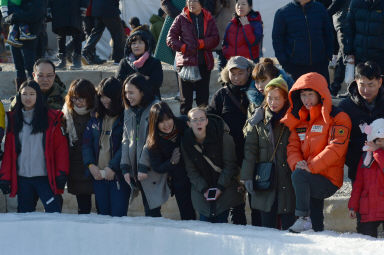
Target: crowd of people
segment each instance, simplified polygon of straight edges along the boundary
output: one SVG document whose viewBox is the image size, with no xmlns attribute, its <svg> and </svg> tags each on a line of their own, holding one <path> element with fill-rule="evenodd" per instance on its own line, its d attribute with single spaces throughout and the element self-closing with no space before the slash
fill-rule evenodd
<svg viewBox="0 0 384 255">
<path fill-rule="evenodd" d="M 61 212 L 64 201 L 61 195 L 67 185 L 68 192 L 76 196 L 79 214 L 90 214 L 94 193 L 98 215 L 127 216 L 130 201 L 141 194 L 145 216 L 161 218 L 161 207 L 171 196 L 175 196 L 182 220 L 199 220 L 215 223 L 247 224 L 245 213 L 246 197 L 250 203 L 252 225 L 281 229 L 297 233 L 311 229 L 324 231 L 324 200 L 334 194 L 343 184 L 344 164 L 348 165 L 348 175 L 354 185 L 348 206 L 351 218 L 357 218 L 357 232 L 377 237 L 377 228 L 384 220 L 384 203 L 382 191 L 384 187 L 384 91 L 382 77 L 384 0 L 323 1 L 293 0 L 276 11 L 272 35 L 275 54 L 281 67 L 270 58 L 262 58 L 263 23 L 259 12 L 252 10 L 252 0 L 215 1 L 203 0 L 161 0 L 163 11 L 158 13 L 164 22 L 161 29 L 154 27 L 155 35 L 135 17 L 129 21 L 132 31 L 125 37 L 117 0 L 72 1 L 73 6 L 54 0 L 47 6 L 52 14 L 53 30 L 58 35 L 59 61 L 56 65 L 48 59 L 41 58 L 33 63 L 34 49 L 44 15 L 29 5 L 42 0 L 9 1 L 0 8 L 6 21 L 13 25 L 9 39 L 22 45 L 11 44 L 16 67 L 18 91 L 7 114 L 8 125 L 6 129 L 4 107 L 0 105 L 0 137 L 6 136 L 0 172 L 0 188 L 4 194 L 17 195 L 18 212 L 34 212 L 39 198 L 46 212 Z M 95 56 L 95 46 L 105 27 L 111 32 L 113 43 L 112 61 L 119 65 L 116 75 L 104 79 L 97 85 L 83 78 L 75 79 L 67 90 L 56 74 L 56 69 L 65 67 L 69 56 L 75 70 L 81 66 L 81 54 L 90 64 L 103 62 Z M 161 100 L 160 88 L 164 79 L 161 61 L 176 65 L 178 84 L 180 91 L 180 116 L 174 113 L 166 102 Z M 343 81 L 344 66 L 347 62 L 356 64 L 354 79 L 337 107 L 331 97 L 337 95 Z M 215 63 L 213 52 L 216 52 L 221 86 L 209 102 L 211 75 Z M 331 84 L 328 67 L 332 59 L 337 60 L 334 79 Z M 58 19 L 63 10 L 76 11 L 76 18 Z M 91 17 L 94 24 L 90 30 L 82 30 L 80 24 Z M 65 45 L 65 38 L 72 35 L 71 46 Z M 228 19 L 225 13 L 234 11 L 234 17 Z M 81 53 L 81 42 L 85 37 L 87 42 Z M 193 107 L 195 90 L 197 107 Z"/>
</svg>

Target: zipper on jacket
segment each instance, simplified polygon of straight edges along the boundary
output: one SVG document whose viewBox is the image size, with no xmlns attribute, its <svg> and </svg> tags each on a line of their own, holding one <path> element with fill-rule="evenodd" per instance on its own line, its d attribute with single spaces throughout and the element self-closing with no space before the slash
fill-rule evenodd
<svg viewBox="0 0 384 255">
<path fill-rule="evenodd" d="M 308 22 L 307 15 L 305 10 L 305 6 L 302 7 L 302 8 L 304 15 L 306 23 L 307 30 L 308 34 L 309 43 L 310 53 L 310 65 L 312 65 L 312 49 L 311 40 L 309 27 Z"/>
</svg>

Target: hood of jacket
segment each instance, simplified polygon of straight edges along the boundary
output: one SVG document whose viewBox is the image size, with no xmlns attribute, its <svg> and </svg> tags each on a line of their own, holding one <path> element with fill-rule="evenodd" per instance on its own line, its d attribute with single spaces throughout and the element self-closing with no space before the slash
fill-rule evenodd
<svg viewBox="0 0 384 255">
<path fill-rule="evenodd" d="M 321 75 L 317 73 L 311 72 L 313 73 L 308 73 L 300 77 L 294 84 L 289 93 L 288 97 L 290 104 L 287 114 L 283 117 L 282 122 L 291 130 L 296 127 L 299 122 L 303 120 L 305 114 L 301 114 L 305 111 L 307 111 L 300 98 L 300 90 L 307 89 L 311 89 L 317 92 L 320 96 L 321 110 L 321 114 L 323 119 L 325 123 L 330 123 L 330 114 L 332 110 L 332 100 L 331 95 L 329 91 L 327 82 L 325 78 Z"/>
<path fill-rule="evenodd" d="M 153 14 L 150 19 L 151 20 L 149 20 L 151 24 L 155 24 L 157 22 L 164 22 L 165 19 L 164 18 L 157 15 Z"/>
<path fill-rule="evenodd" d="M 350 99 L 357 105 L 360 107 L 365 107 L 365 101 L 363 97 L 359 94 L 358 90 L 358 86 L 356 81 L 353 81 L 348 87 L 347 91 L 348 91 Z M 383 83 L 378 92 L 378 94 L 376 98 L 376 102 L 384 100 L 384 87 Z"/>
</svg>

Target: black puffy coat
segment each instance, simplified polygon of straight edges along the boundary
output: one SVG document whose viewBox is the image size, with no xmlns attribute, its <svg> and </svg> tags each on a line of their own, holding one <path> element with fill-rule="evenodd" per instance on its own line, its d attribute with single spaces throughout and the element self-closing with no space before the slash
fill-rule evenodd
<svg viewBox="0 0 384 255">
<path fill-rule="evenodd" d="M 384 62 L 384 0 L 374 0 L 373 2 L 370 0 L 352 0 L 350 6 L 347 16 L 347 26 L 345 30 L 345 45 L 344 52 L 348 55 L 354 55 L 357 62 L 364 62 L 369 60 L 377 62 L 383 66 Z"/>
<path fill-rule="evenodd" d="M 284 69 L 288 64 L 303 65 L 312 65 L 322 63 L 332 58 L 333 50 L 333 36 L 331 20 L 325 8 L 322 4 L 312 0 L 303 7 L 295 1 L 292 1 L 278 10 L 275 15 L 272 36 L 273 46 L 277 59 Z"/>
<path fill-rule="evenodd" d="M 349 143 L 348 150 L 345 163 L 348 167 L 348 175 L 350 179 L 354 180 L 356 175 L 358 164 L 362 154 L 362 148 L 366 139 L 366 135 L 362 133 L 359 127 L 360 124 L 365 123 L 369 124 L 373 121 L 378 118 L 384 118 L 384 88 L 382 87 L 380 88 L 379 93 L 376 99 L 375 106 L 373 110 L 369 110 L 366 105 L 365 100 L 359 95 L 357 87 L 357 83 L 353 81 L 348 88 L 350 95 L 349 97 L 340 102 L 339 106 L 342 110 L 348 114 L 352 122 L 351 138 Z"/>
<path fill-rule="evenodd" d="M 89 0 L 54 0 L 50 1 L 50 5 L 52 13 L 52 31 L 55 33 L 59 33 L 63 30 L 76 30 L 80 32 L 82 31 L 82 26 L 81 13 L 80 8 L 87 8 L 88 4 L 89 4 Z"/>
<path fill-rule="evenodd" d="M 92 0 L 92 12 L 91 16 L 96 17 L 115 18 L 113 17 L 120 16 L 119 1 L 120 0 Z"/>
</svg>

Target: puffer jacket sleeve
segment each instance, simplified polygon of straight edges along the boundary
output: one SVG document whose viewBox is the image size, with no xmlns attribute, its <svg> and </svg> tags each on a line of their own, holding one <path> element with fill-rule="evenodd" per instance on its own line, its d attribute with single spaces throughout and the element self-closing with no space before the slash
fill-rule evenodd
<svg viewBox="0 0 384 255">
<path fill-rule="evenodd" d="M 125 58 L 122 58 L 120 62 L 117 70 L 115 76 L 121 83 L 124 83 L 125 79 L 131 74 L 135 72 L 130 66 Z"/>
<path fill-rule="evenodd" d="M 123 134 L 121 148 L 121 155 L 120 168 L 123 174 L 129 173 L 133 174 L 131 173 L 132 167 L 132 163 L 130 162 L 129 153 L 129 146 L 130 142 L 128 122 L 128 114 L 126 109 L 124 112 L 124 121 Z"/>
<path fill-rule="evenodd" d="M 182 29 L 181 26 L 181 19 L 183 18 L 182 15 L 178 15 L 175 19 L 168 32 L 167 38 L 166 41 L 168 47 L 175 51 L 181 51 L 181 48 L 184 43 L 182 42 L 181 37 L 180 39 Z"/>
<path fill-rule="evenodd" d="M 205 180 L 201 175 L 197 169 L 195 167 L 192 161 L 184 148 L 183 142 L 181 146 L 182 151 L 182 155 L 184 160 L 186 172 L 192 185 L 196 190 L 202 194 L 203 194 L 210 188 Z"/>
<path fill-rule="evenodd" d="M 286 44 L 286 40 L 285 36 L 287 32 L 286 23 L 284 20 L 283 13 L 282 15 L 281 10 L 277 10 L 275 14 L 272 33 L 272 40 L 273 46 L 275 53 L 275 55 L 282 66 L 285 70 L 285 66 L 289 63 L 289 58 L 287 54 L 286 55 L 286 50 L 285 46 Z"/>
<path fill-rule="evenodd" d="M 203 49 L 206 50 L 212 50 L 216 48 L 220 41 L 219 33 L 214 19 L 212 17 L 208 22 L 207 27 L 207 31 L 204 36 L 203 41 L 204 39 L 204 45 Z"/>
<path fill-rule="evenodd" d="M 353 44 L 354 46 L 354 38 L 356 30 L 355 23 L 356 4 L 357 0 L 352 0 L 347 14 L 346 20 L 346 24 L 344 30 L 344 54 L 347 55 L 353 55 L 354 53 Z"/>
<path fill-rule="evenodd" d="M 95 151 L 94 153 L 93 146 L 93 141 L 94 139 L 92 129 L 92 125 L 94 124 L 94 120 L 93 118 L 88 122 L 87 126 L 84 131 L 83 136 L 82 151 L 83 161 L 84 165 L 88 167 L 91 163 L 97 165 Z"/>
<path fill-rule="evenodd" d="M 54 131 L 53 138 L 53 147 L 54 151 L 53 153 L 54 157 L 55 169 L 55 176 L 66 175 L 70 174 L 69 173 L 69 154 L 68 143 L 67 139 L 62 130 L 61 125 L 61 120 L 60 120 L 57 125 Z"/>
<path fill-rule="evenodd" d="M 363 189 L 364 178 L 363 175 L 363 170 L 361 167 L 362 163 L 362 159 L 359 164 L 357 172 L 355 182 L 354 180 L 351 196 L 348 203 L 348 207 L 351 211 L 352 209 L 356 212 L 359 212 L 359 209 L 360 203 L 359 203 Z"/>
<path fill-rule="evenodd" d="M 311 160 L 307 162 L 308 166 L 312 173 L 319 174 L 323 171 L 327 171 L 328 167 L 333 165 L 345 156 L 347 152 L 350 134 L 352 125 L 349 117 L 345 112 L 340 112 L 335 116 L 333 124 L 329 130 L 328 145 L 317 155 Z"/>
<path fill-rule="evenodd" d="M 229 187 L 233 180 L 236 175 L 237 177 L 239 173 L 239 169 L 237 165 L 237 161 L 235 149 L 235 145 L 232 137 L 228 132 L 224 132 L 223 137 L 223 146 L 222 150 L 223 164 L 223 168 L 221 173 L 217 182 L 217 188 L 218 188 L 223 191 L 228 187 Z"/>
<path fill-rule="evenodd" d="M 296 166 L 297 162 L 304 160 L 304 158 L 301 149 L 301 144 L 300 139 L 295 129 L 290 129 L 291 133 L 289 137 L 289 142 L 287 148 L 287 161 L 292 171 L 294 171 Z"/>
<path fill-rule="evenodd" d="M 243 27 L 244 37 L 249 47 L 252 47 L 258 44 L 261 40 L 263 35 L 263 31 L 262 22 L 260 21 L 250 21 L 250 23 L 244 26 Z"/>
<path fill-rule="evenodd" d="M 247 124 L 244 130 L 245 137 L 244 152 L 244 157 L 240 174 L 240 179 L 243 180 L 252 180 L 253 178 L 255 167 L 259 160 L 259 137 L 255 126 L 250 125 L 252 124 Z"/>
</svg>

